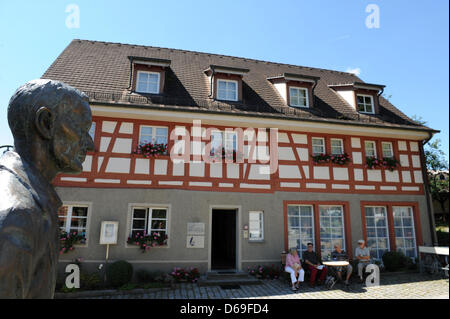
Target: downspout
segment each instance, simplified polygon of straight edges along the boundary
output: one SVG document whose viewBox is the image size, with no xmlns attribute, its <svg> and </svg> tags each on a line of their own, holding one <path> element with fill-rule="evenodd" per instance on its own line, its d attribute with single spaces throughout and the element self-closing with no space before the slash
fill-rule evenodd
<svg viewBox="0 0 450 319">
<path fill-rule="evenodd" d="M 314 106 L 315 104 L 315 99 L 316 99 L 315 97 L 314 90 L 318 83 L 318 81 L 319 80 L 315 79 L 315 82 L 312 88 L 313 105 Z"/>
<path fill-rule="evenodd" d="M 384 87 L 382 87 L 380 91 L 377 95 L 377 99 L 378 109 L 380 105 L 380 99 L 379 99 L 381 95 L 382 95 L 384 91 Z"/>
<path fill-rule="evenodd" d="M 127 90 L 131 90 L 132 86 L 133 72 L 133 61 L 134 60 L 130 59 L 130 74 L 129 85 L 127 89 Z"/>
<path fill-rule="evenodd" d="M 438 244 L 437 239 L 437 235 L 435 230 L 435 226 L 434 213 L 431 198 L 428 176 L 426 165 L 426 161 L 424 151 L 424 145 L 429 142 L 432 137 L 433 137 L 433 133 L 429 132 L 429 138 L 423 140 L 419 147 L 422 164 L 422 174 L 424 182 L 425 194 L 427 205 L 428 214 L 431 238 L 432 242 L 432 246 L 437 246 Z"/>
<path fill-rule="evenodd" d="M 210 89 L 210 94 L 207 96 L 210 98 L 212 98 L 213 94 L 213 81 L 215 72 L 214 67 L 211 67 L 212 72 L 211 74 Z"/>
</svg>

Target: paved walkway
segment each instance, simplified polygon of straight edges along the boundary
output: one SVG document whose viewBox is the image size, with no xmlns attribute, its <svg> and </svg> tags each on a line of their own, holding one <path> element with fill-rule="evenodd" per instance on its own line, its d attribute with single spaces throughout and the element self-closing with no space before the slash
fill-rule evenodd
<svg viewBox="0 0 450 319">
<path fill-rule="evenodd" d="M 449 299 L 449 279 L 444 279 L 434 278 L 428 275 L 414 274 L 399 274 L 395 276 L 391 275 L 381 276 L 380 286 L 376 287 L 366 287 L 361 284 L 353 283 L 347 289 L 337 283 L 331 291 L 321 287 L 309 288 L 306 284 L 297 292 L 292 292 L 288 284 L 279 280 L 264 280 L 262 285 L 246 286 L 241 286 L 240 289 L 223 289 L 218 286 L 200 287 L 194 284 L 176 284 L 176 288 L 156 291 L 149 293 L 137 295 L 127 295 L 96 297 L 98 299 L 110 298 L 117 299 L 174 299 L 185 298 L 189 299 L 246 298 L 304 299 L 326 299 L 330 298 L 341 299 L 430 299 Z"/>
</svg>

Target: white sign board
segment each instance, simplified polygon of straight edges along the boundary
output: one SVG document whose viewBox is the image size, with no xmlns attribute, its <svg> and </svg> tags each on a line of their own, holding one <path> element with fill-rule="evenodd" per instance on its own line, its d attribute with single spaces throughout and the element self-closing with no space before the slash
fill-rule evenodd
<svg viewBox="0 0 450 319">
<path fill-rule="evenodd" d="M 187 223 L 187 235 L 204 235 L 205 233 L 205 223 Z"/>
<path fill-rule="evenodd" d="M 204 236 L 187 236 L 187 248 L 204 248 Z"/>
<path fill-rule="evenodd" d="M 103 245 L 113 244 L 117 244 L 118 230 L 118 222 L 112 221 L 102 221 L 101 227 L 100 240 L 100 244 Z"/>
</svg>

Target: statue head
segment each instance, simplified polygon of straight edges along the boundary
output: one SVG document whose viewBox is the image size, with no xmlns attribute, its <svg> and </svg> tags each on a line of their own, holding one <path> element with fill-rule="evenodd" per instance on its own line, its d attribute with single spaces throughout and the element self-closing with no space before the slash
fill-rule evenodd
<svg viewBox="0 0 450 319">
<path fill-rule="evenodd" d="M 92 123 L 91 112 L 87 96 L 80 91 L 62 82 L 44 79 L 38 79 L 29 82 L 18 88 L 11 98 L 8 107 L 8 122 L 13 135 L 15 148 L 23 159 L 33 162 L 47 162 L 39 164 L 53 168 L 54 174 L 59 172 L 70 173 L 78 173 L 82 171 L 82 164 L 88 151 L 94 151 L 94 146 L 89 131 Z"/>
</svg>

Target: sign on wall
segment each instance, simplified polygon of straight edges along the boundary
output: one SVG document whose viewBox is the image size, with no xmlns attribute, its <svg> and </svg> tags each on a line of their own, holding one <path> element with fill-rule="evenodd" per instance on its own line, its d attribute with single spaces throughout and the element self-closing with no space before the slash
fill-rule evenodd
<svg viewBox="0 0 450 319">
<path fill-rule="evenodd" d="M 187 223 L 187 234 L 190 235 L 204 235 L 205 231 L 205 223 Z"/>
<path fill-rule="evenodd" d="M 187 223 L 187 248 L 204 248 L 205 223 L 200 223 L 196 222 L 198 223 Z"/>
<path fill-rule="evenodd" d="M 100 244 L 102 245 L 117 244 L 118 226 L 118 222 L 112 221 L 102 221 L 101 227 L 100 238 Z"/>
<path fill-rule="evenodd" d="M 204 236 L 197 236 L 193 235 L 195 236 L 187 236 L 187 248 L 204 248 Z"/>
</svg>

